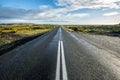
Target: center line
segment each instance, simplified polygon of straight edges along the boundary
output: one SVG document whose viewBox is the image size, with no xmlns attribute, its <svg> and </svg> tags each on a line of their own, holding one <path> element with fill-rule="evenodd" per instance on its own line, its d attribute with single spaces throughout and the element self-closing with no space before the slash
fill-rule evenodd
<svg viewBox="0 0 120 80">
<path fill-rule="evenodd" d="M 60 80 L 61 79 L 60 76 L 60 69 L 62 69 L 62 80 L 68 80 L 67 73 L 66 64 L 65 60 L 64 49 L 63 42 L 61 37 L 62 33 L 61 32 L 61 28 L 59 28 L 60 33 L 60 37 L 58 38 L 60 38 L 58 44 L 58 50 L 57 55 L 57 59 L 56 72 L 55 80 Z M 60 68 L 61 66 L 60 65 L 60 61 L 62 64 L 62 68 Z M 61 55 L 61 59 L 60 57 Z M 62 59 L 62 63 L 61 61 Z"/>
<path fill-rule="evenodd" d="M 60 42 L 59 40 L 58 47 L 58 51 L 57 58 L 57 62 L 56 75 L 55 80 L 60 80 Z"/>
<path fill-rule="evenodd" d="M 64 52 L 63 41 L 59 41 L 61 42 L 61 49 L 62 61 L 62 74 L 63 72 L 62 77 L 63 75 L 63 80 L 68 80 L 66 67 L 65 58 Z"/>
</svg>

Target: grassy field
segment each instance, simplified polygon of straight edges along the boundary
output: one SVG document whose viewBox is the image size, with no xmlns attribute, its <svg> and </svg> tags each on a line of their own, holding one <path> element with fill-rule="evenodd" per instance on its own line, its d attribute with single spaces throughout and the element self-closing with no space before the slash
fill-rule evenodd
<svg viewBox="0 0 120 80">
<path fill-rule="evenodd" d="M 71 25 L 73 26 L 69 25 L 71 26 L 63 26 L 63 27 L 68 29 L 70 31 L 74 31 L 84 33 L 88 33 L 95 34 L 106 35 L 115 36 L 119 36 L 120 38 L 120 25 L 78 25 L 80 26 L 76 25 Z"/>
<path fill-rule="evenodd" d="M 54 25 L 41 25 L 27 24 L 21 24 L 23 25 L 17 24 L 13 24 L 9 25 L 0 25 L 0 51 L 9 47 L 4 45 L 6 45 L 14 42 L 18 40 L 22 40 L 21 39 L 29 37 L 38 35 L 49 31 L 56 28 L 56 26 Z"/>
</svg>

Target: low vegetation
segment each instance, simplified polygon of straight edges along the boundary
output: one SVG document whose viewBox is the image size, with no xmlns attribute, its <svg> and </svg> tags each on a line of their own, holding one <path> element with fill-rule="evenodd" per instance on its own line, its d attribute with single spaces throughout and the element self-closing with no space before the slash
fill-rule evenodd
<svg viewBox="0 0 120 80">
<path fill-rule="evenodd" d="M 4 50 L 5 50 L 12 47 L 12 46 L 16 45 L 15 43 L 17 40 L 17 44 L 19 39 L 19 43 L 21 39 L 23 43 L 24 41 L 22 40 L 30 41 L 27 39 L 32 39 L 37 36 L 47 32 L 51 30 L 56 28 L 56 26 L 54 25 L 43 25 L 29 24 L 1 24 L 0 27 L 0 53 Z"/>
<path fill-rule="evenodd" d="M 100 34 L 104 35 L 115 36 L 119 36 L 120 38 L 120 25 L 83 25 L 77 26 L 79 25 L 74 25 L 72 26 L 63 26 L 66 28 L 71 31 L 74 31 L 84 33 L 98 34 L 102 35 Z"/>
</svg>

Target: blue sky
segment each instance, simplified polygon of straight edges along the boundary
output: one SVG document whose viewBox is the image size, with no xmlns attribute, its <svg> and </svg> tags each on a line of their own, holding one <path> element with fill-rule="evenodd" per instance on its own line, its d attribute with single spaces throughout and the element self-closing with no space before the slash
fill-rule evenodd
<svg viewBox="0 0 120 80">
<path fill-rule="evenodd" d="M 32 23 L 49 24 L 116 24 L 120 22 L 120 0 L 1 0 L 0 3 L 0 23 L 20 23 Z"/>
</svg>

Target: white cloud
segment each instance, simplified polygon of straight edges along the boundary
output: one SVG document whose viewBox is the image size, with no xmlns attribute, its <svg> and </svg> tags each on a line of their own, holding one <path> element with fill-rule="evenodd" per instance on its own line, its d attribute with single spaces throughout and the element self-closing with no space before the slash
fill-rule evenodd
<svg viewBox="0 0 120 80">
<path fill-rule="evenodd" d="M 108 13 L 104 13 L 103 16 L 112 16 L 120 14 L 117 12 L 110 12 Z"/>
<path fill-rule="evenodd" d="M 85 13 L 79 13 L 75 14 L 69 13 L 71 14 L 68 14 L 65 16 L 69 18 L 72 17 L 70 18 L 79 17 L 79 18 L 89 16 L 89 14 Z"/>
<path fill-rule="evenodd" d="M 46 21 L 57 22 L 62 22 L 69 23 L 67 22 L 71 23 L 73 22 L 74 24 L 77 20 L 78 23 L 84 23 L 88 22 L 93 23 L 99 23 L 103 21 L 104 20 L 106 20 L 106 23 L 111 21 L 107 21 L 107 20 L 111 20 L 113 22 L 112 20 L 117 21 L 112 18 L 113 15 L 117 15 L 115 19 L 118 19 L 117 22 L 119 21 L 120 17 L 118 14 L 120 14 L 118 9 L 120 9 L 120 0 L 57 0 L 56 5 L 59 6 L 63 6 L 61 7 L 57 7 L 57 8 L 53 6 L 53 7 L 49 5 L 41 5 L 39 6 L 39 10 L 35 10 L 31 9 L 30 10 L 18 9 L 14 9 L 10 8 L 0 7 L 0 19 L 15 19 L 19 19 L 27 21 L 34 21 L 32 20 L 37 21 L 38 19 L 38 23 L 40 21 L 48 22 Z M 110 10 L 112 11 L 114 9 L 117 11 L 115 12 L 104 13 L 101 20 L 100 22 L 100 19 L 95 19 L 98 17 L 100 16 L 97 16 L 96 18 L 97 11 L 95 13 L 85 12 L 87 11 L 83 12 L 82 12 L 78 9 L 85 9 L 83 8 L 96 9 L 101 9 L 106 10 L 104 9 L 114 8 Z M 100 12 L 99 14 L 101 14 L 106 11 L 102 11 L 104 12 Z M 92 18 L 95 14 L 95 18 L 93 19 Z M 111 16 L 111 17 L 103 17 L 105 16 Z M 9 11 L 11 14 L 13 15 L 9 15 Z M 79 10 L 78 12 L 75 10 Z M 111 18 L 109 19 L 107 19 L 107 18 Z M 15 21 L 15 20 L 11 20 L 14 21 Z M 106 19 L 103 19 L 105 18 L 106 18 Z M 19 20 L 16 20 L 17 21 Z"/>
<path fill-rule="evenodd" d="M 57 18 L 61 17 L 61 15 L 66 11 L 64 9 L 60 8 L 58 9 L 53 9 L 47 10 L 40 12 L 35 15 L 35 18 L 40 19 L 44 19 Z"/>
<path fill-rule="evenodd" d="M 50 8 L 53 8 L 49 5 L 40 5 L 40 10 L 52 9 Z"/>
<path fill-rule="evenodd" d="M 105 8 L 103 7 L 108 8 L 120 8 L 120 0 L 57 0 L 56 3 L 56 5 L 61 6 L 70 7 L 74 9 L 88 8 Z"/>
<path fill-rule="evenodd" d="M 60 8 L 58 9 L 53 9 L 46 11 L 38 13 L 35 17 L 35 18 L 40 19 L 53 19 L 51 18 L 55 19 L 66 18 L 79 18 L 89 16 L 89 14 L 87 13 L 68 13 L 70 12 L 65 9 Z"/>
</svg>

